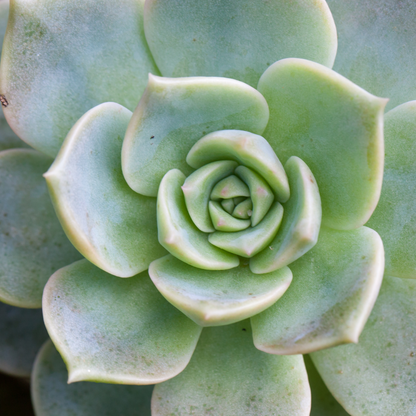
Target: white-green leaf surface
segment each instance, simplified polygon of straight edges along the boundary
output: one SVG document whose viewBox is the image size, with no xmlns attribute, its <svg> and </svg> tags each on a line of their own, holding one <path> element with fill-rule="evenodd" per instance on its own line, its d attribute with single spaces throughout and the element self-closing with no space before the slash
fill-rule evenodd
<svg viewBox="0 0 416 416">
<path fill-rule="evenodd" d="M 41 310 L 25 309 L 4 304 L 0 302 L 0 371 L 19 377 L 30 377 L 35 358 L 40 348 L 48 337 L 43 321 Z"/>
<path fill-rule="evenodd" d="M 260 135 L 264 130 L 268 121 L 269 111 L 264 97 L 256 90 L 241 82 L 224 78 L 202 77 L 181 78 L 177 79 L 149 76 L 149 82 L 129 125 L 123 146 L 122 160 L 124 176 L 132 189 L 144 195 L 156 196 L 159 184 L 165 173 L 174 168 L 179 169 L 188 176 L 193 171 L 185 160 L 190 149 L 197 141 L 210 132 L 226 129 L 235 129 L 244 130 Z"/>
<path fill-rule="evenodd" d="M 312 395 L 312 407 L 310 416 L 348 416 L 348 414 L 332 395 L 326 386 L 315 367 L 309 355 L 304 355 L 304 359 Z"/>
<path fill-rule="evenodd" d="M 58 269 L 80 258 L 79 254 L 70 243 L 62 230 L 51 203 L 46 184 L 42 176 L 52 162 L 50 158 L 36 151 L 27 149 L 13 149 L 0 152 L 0 301 L 21 307 L 32 308 L 41 308 L 42 291 L 49 277 Z"/>
<path fill-rule="evenodd" d="M 329 389 L 335 397 L 352 416 L 411 416 L 415 415 L 416 367 L 416 327 L 415 322 L 416 306 L 415 302 L 416 292 L 416 281 L 412 279 L 403 279 L 385 276 L 379 297 L 357 345 L 347 345 L 313 353 L 311 356 L 316 367 Z"/>
<path fill-rule="evenodd" d="M 353 229 L 362 225 L 368 220 L 375 208 L 380 194 L 383 172 L 383 112 L 386 100 L 373 96 L 333 71 L 319 64 L 299 59 L 287 59 L 276 63 L 265 72 L 259 82 L 258 88 L 267 100 L 270 110 L 270 121 L 263 135 L 275 150 L 283 164 L 293 155 L 298 156 L 308 165 L 317 181 L 322 201 L 323 223 L 331 228 L 342 229 Z"/>
<path fill-rule="evenodd" d="M 377 297 L 382 279 L 384 267 L 384 253 L 381 239 L 376 232 L 366 227 L 362 227 L 356 230 L 346 231 L 331 230 L 323 227 L 316 246 L 290 266 L 293 273 L 293 282 L 283 297 L 267 310 L 251 318 L 255 344 L 260 350 L 274 354 L 303 354 L 344 343 L 357 342 Z"/>
<path fill-rule="evenodd" d="M 204 329 L 196 350 L 187 368 L 177 377 L 155 387 L 152 398 L 152 416 L 169 416 L 173 415 L 188 416 L 194 415 L 249 416 L 309 416 L 310 408 L 310 392 L 304 363 L 301 356 L 277 356 L 266 354 L 255 349 L 252 343 L 252 335 L 249 321 L 243 321 L 233 325 Z"/>
<path fill-rule="evenodd" d="M 186 160 L 189 165 L 196 169 L 208 163 L 218 160 L 236 160 L 242 165 L 252 169 L 262 176 L 267 182 L 272 189 L 278 201 L 285 202 L 289 199 L 290 191 L 287 177 L 282 165 L 275 152 L 268 142 L 261 136 L 244 131 L 232 130 L 225 130 L 211 133 L 201 139 L 192 147 L 187 156 Z"/>
<path fill-rule="evenodd" d="M 373 215 L 367 225 L 375 229 L 382 237 L 386 253 L 386 273 L 394 276 L 406 278 L 416 278 L 416 147 L 416 100 L 401 105 L 387 113 L 385 117 L 385 165 L 383 185 L 380 201 Z"/>
<path fill-rule="evenodd" d="M 185 180 L 185 176 L 178 169 L 173 169 L 165 175 L 160 185 L 158 193 L 157 206 L 158 237 L 161 245 L 177 258 L 190 265 L 201 269 L 212 270 L 225 270 L 239 266 L 239 260 L 237 256 L 220 249 L 210 244 L 208 240 L 208 235 L 197 228 L 190 217 L 186 206 L 184 196 L 181 188 Z"/>
<path fill-rule="evenodd" d="M 227 251 L 238 255 L 242 257 L 250 258 L 268 247 L 276 234 L 281 224 L 283 216 L 283 210 L 282 205 L 277 202 L 275 202 L 265 217 L 257 226 L 248 228 L 245 230 L 237 232 L 224 232 L 218 231 L 213 233 L 208 237 L 208 241 L 212 244 Z"/>
<path fill-rule="evenodd" d="M 279 0 L 258 1 L 246 0 L 220 0 L 216 1 L 196 0 L 147 0 L 145 7 L 145 31 L 147 40 L 156 62 L 164 76 L 178 77 L 191 76 L 220 76 L 238 79 L 255 87 L 259 78 L 269 65 L 283 58 L 294 57 L 309 59 L 331 67 L 334 61 L 337 47 L 336 29 L 329 8 L 324 0 L 295 0 L 291 1 Z"/>
<path fill-rule="evenodd" d="M 129 277 L 147 269 L 150 262 L 167 253 L 157 241 L 156 199 L 139 195 L 130 189 L 123 176 L 121 166 L 121 151 L 123 138 L 131 115 L 130 111 L 116 103 L 104 103 L 90 110 L 77 122 L 68 135 L 55 161 L 45 176 L 57 214 L 68 237 L 77 249 L 90 261 L 107 272 L 120 277 Z"/>
<path fill-rule="evenodd" d="M 194 224 L 203 232 L 213 232 L 214 228 L 212 223 L 208 205 L 210 198 L 211 192 L 217 182 L 231 174 L 237 166 L 237 162 L 231 161 L 220 160 L 206 165 L 194 172 L 185 179 L 182 189 L 184 196 L 187 210 Z"/>
<path fill-rule="evenodd" d="M 143 0 L 119 0 L 116 8 L 113 1 L 103 0 L 13 0 L 10 11 L 10 22 L 5 39 L 0 70 L 0 93 L 7 98 L 9 105 L 4 109 L 7 120 L 19 137 L 37 149 L 55 158 L 68 131 L 86 111 L 101 103 L 111 101 L 117 102 L 131 110 L 135 108 L 146 85 L 148 73 L 158 73 L 147 46 L 143 30 Z"/>
<path fill-rule="evenodd" d="M 297 157 L 291 157 L 287 162 L 285 166 L 288 175 L 291 192 L 291 196 L 288 202 L 284 206 L 285 215 L 283 217 L 282 223 L 268 250 L 264 250 L 250 259 L 250 268 L 255 273 L 266 273 L 288 265 L 303 255 L 315 245 L 317 241 L 321 224 L 321 203 L 318 186 L 312 173 L 308 167 L 302 160 Z"/>
<path fill-rule="evenodd" d="M 0 114 L 0 151 L 12 148 L 16 148 L 27 147 L 25 143 L 17 137 L 15 133 L 13 132 L 5 119 L 3 111 L 3 107 L 4 106 L 0 105 L 1 109 Z M 7 24 L 9 11 L 9 0 L 0 0 L 0 54 L 1 52 L 2 46 Z"/>
<path fill-rule="evenodd" d="M 81 382 L 69 385 L 67 383 L 67 371 L 63 361 L 50 340 L 43 346 L 37 358 L 32 376 L 32 399 L 36 416 L 112 416 L 116 415 L 125 416 L 151 416 L 150 405 L 153 386 L 122 386 L 109 384 Z"/>
<path fill-rule="evenodd" d="M 338 33 L 339 48 L 333 69 L 375 95 L 391 98 L 387 106 L 390 109 L 402 103 L 416 98 L 416 55 L 413 50 L 416 43 L 416 3 L 412 0 L 327 0 L 334 17 Z"/>
<path fill-rule="evenodd" d="M 128 279 L 122 279 L 108 274 L 86 261 L 82 260 L 60 270 L 53 275 L 45 288 L 43 306 L 45 324 L 52 340 L 66 363 L 69 373 L 69 382 L 82 381 L 89 381 L 128 384 L 151 384 L 163 381 L 175 376 L 185 368 L 193 352 L 199 337 L 201 328 L 168 303 L 157 290 L 146 272 Z"/>
<path fill-rule="evenodd" d="M 198 324 L 204 326 L 224 325 L 240 321 L 258 313 L 269 307 L 280 298 L 289 286 L 292 280 L 292 273 L 287 267 L 261 276 L 254 275 L 246 265 L 223 271 L 211 271 L 197 269 L 169 255 L 153 262 L 149 268 L 149 275 L 158 289 L 167 300 Z"/>
</svg>

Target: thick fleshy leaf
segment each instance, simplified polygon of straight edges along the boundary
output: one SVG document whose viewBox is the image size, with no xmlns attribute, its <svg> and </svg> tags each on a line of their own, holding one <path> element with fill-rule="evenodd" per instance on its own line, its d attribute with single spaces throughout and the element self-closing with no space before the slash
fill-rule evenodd
<svg viewBox="0 0 416 416">
<path fill-rule="evenodd" d="M 416 56 L 414 52 L 416 41 L 416 3 L 412 0 L 358 0 L 327 0 L 334 17 L 338 33 L 339 45 L 334 70 L 374 94 L 392 99 L 387 105 L 390 109 L 404 102 L 415 99 L 416 95 Z"/>
<path fill-rule="evenodd" d="M 230 270 L 222 271 L 210 271 L 197 269 L 184 263 L 170 255 L 153 262 L 149 268 L 149 274 L 158 289 L 167 300 L 198 324 L 203 326 L 224 325 L 239 321 L 247 318 L 266 309 L 279 299 L 290 285 L 292 278 L 292 273 L 287 267 L 260 277 L 255 275 L 244 265 Z"/>
<path fill-rule="evenodd" d="M 4 96 L 3 98 L 3 102 L 0 107 L 2 107 L 0 113 L 0 151 L 8 149 L 15 148 L 28 147 L 23 141 L 19 139 L 16 135 L 11 129 L 5 119 L 4 114 L 2 108 L 8 105 L 8 100 L 4 101 Z M 9 11 L 9 0 L 1 0 L 0 3 L 0 54 L 1 52 L 2 46 L 7 24 Z"/>
<path fill-rule="evenodd" d="M 222 199 L 238 197 L 244 196 L 245 197 L 249 197 L 250 193 L 248 188 L 244 182 L 234 175 L 231 175 L 216 184 L 213 189 L 211 193 L 211 199 L 215 200 Z"/>
<path fill-rule="evenodd" d="M 266 352 L 276 354 L 303 354 L 344 343 L 356 342 L 366 322 L 379 292 L 384 270 L 384 257 L 382 241 L 376 232 L 366 227 L 361 227 L 357 230 L 341 231 L 322 228 L 317 246 L 290 266 L 294 277 L 292 284 L 283 298 L 264 312 L 252 318 L 255 347 Z"/>
<path fill-rule="evenodd" d="M 172 254 L 184 262 L 201 269 L 214 270 L 223 270 L 237 267 L 239 263 L 238 257 L 215 247 L 208 242 L 208 234 L 201 232 L 192 221 L 187 210 L 183 193 L 181 187 L 185 180 L 185 176 L 178 170 L 175 169 L 168 172 L 164 177 L 159 188 L 157 204 L 158 237 L 161 245 Z"/>
<path fill-rule="evenodd" d="M 237 232 L 246 229 L 250 227 L 251 221 L 242 219 L 235 218 L 229 214 L 222 208 L 220 203 L 213 201 L 209 201 L 209 211 L 215 230 L 227 232 Z"/>
<path fill-rule="evenodd" d="M 0 152 L 0 301 L 16 306 L 31 308 L 41 308 L 42 291 L 50 275 L 58 269 L 80 258 L 79 254 L 70 243 L 64 233 L 54 212 L 42 174 L 46 171 L 53 160 L 33 150 L 23 149 L 13 149 Z"/>
<path fill-rule="evenodd" d="M 37 358 L 32 377 L 32 399 L 36 416 L 112 416 L 116 415 L 129 416 L 151 416 L 150 405 L 153 386 L 123 386 L 108 384 L 83 382 L 70 385 L 67 384 L 67 371 L 63 361 L 50 340 L 43 346 Z"/>
<path fill-rule="evenodd" d="M 204 328 L 197 348 L 187 368 L 177 377 L 155 387 L 152 398 L 152 416 L 166 416 L 175 414 L 183 416 L 200 415 L 243 416 L 267 416 L 271 415 L 288 416 L 309 416 L 310 408 L 310 392 L 304 363 L 301 356 L 277 356 L 266 354 L 255 349 L 252 343 L 252 335 L 249 321 L 244 321 L 233 325 L 213 328 Z"/>
<path fill-rule="evenodd" d="M 251 217 L 252 213 L 252 208 L 253 206 L 251 198 L 248 198 L 236 205 L 232 212 L 232 215 L 236 218 L 247 219 Z"/>
<path fill-rule="evenodd" d="M 311 359 L 308 355 L 304 355 L 304 359 L 312 395 L 312 403 L 311 416 L 347 416 L 349 415 L 336 400 L 329 391 L 313 364 Z"/>
<path fill-rule="evenodd" d="M 174 168 L 178 168 L 188 176 L 193 170 L 185 163 L 186 156 L 193 145 L 202 137 L 211 132 L 226 129 L 238 129 L 260 134 L 264 131 L 269 117 L 268 106 L 263 96 L 256 90 L 243 83 L 231 79 L 203 77 L 173 79 L 150 76 L 148 85 L 134 113 L 125 137 L 122 155 L 123 172 L 131 188 L 144 195 L 156 196 L 159 184 L 165 173 Z"/>
<path fill-rule="evenodd" d="M 175 376 L 185 368 L 193 352 L 200 334 L 201 328 L 186 317 L 163 298 L 154 286 L 146 272 L 128 279 L 117 278 L 97 268 L 84 259 L 59 270 L 49 280 L 45 288 L 43 306 L 45 324 L 51 338 L 67 365 L 69 373 L 69 382 L 86 380 L 90 381 L 129 384 L 151 384 L 163 381 Z"/>
<path fill-rule="evenodd" d="M 209 236 L 208 241 L 212 244 L 229 252 L 236 254 L 240 256 L 249 258 L 255 255 L 267 247 L 271 242 L 279 229 L 283 216 L 283 207 L 276 201 L 265 217 L 257 226 L 249 228 L 245 230 L 233 233 L 225 232 L 215 232 Z"/>
<path fill-rule="evenodd" d="M 312 171 L 318 183 L 322 201 L 323 223 L 331 228 L 342 229 L 354 229 L 364 224 L 369 218 L 377 205 L 381 188 L 383 172 L 383 112 L 386 100 L 373 96 L 333 71 L 316 63 L 298 59 L 287 59 L 276 63 L 265 72 L 259 82 L 258 90 L 265 96 L 270 108 L 270 121 L 263 135 L 275 150 L 283 163 L 291 156 L 296 155 L 306 162 Z"/>
<path fill-rule="evenodd" d="M 233 212 L 235 207 L 235 203 L 234 203 L 233 199 L 226 199 L 228 200 L 223 200 L 221 201 L 221 205 L 225 211 L 229 213 L 234 215 Z M 236 218 L 238 218 L 237 216 Z"/>
<path fill-rule="evenodd" d="M 123 138 L 131 115 L 130 111 L 115 103 L 104 103 L 86 113 L 70 131 L 55 161 L 45 176 L 57 214 L 68 237 L 77 249 L 90 261 L 107 272 L 120 277 L 129 277 L 147 269 L 150 262 L 166 253 L 157 240 L 156 202 L 154 198 L 145 197 L 132 191 L 127 184 L 122 173 L 120 156 Z"/>
<path fill-rule="evenodd" d="M 109 101 L 117 102 L 131 110 L 135 108 L 146 85 L 148 72 L 158 73 L 147 46 L 143 30 L 143 0 L 121 0 L 116 8 L 111 0 L 42 0 L 36 1 L 14 0 L 10 10 L 10 24 L 5 38 L 0 73 L 0 93 L 7 98 L 9 105 L 4 109 L 7 120 L 19 137 L 37 149 L 51 156 L 56 156 L 63 141 L 70 129 L 85 112 L 98 104 Z"/>
<path fill-rule="evenodd" d="M 0 302 L 0 371 L 13 375 L 21 377 L 30 377 L 33 364 L 37 353 L 42 345 L 48 337 L 43 321 L 41 310 L 26 309 L 14 307 Z"/>
<path fill-rule="evenodd" d="M 237 160 L 240 164 L 252 169 L 261 175 L 267 182 L 273 190 L 278 201 L 282 202 L 286 202 L 290 195 L 288 180 L 283 167 L 275 152 L 268 142 L 262 137 L 258 135 L 243 131 L 233 130 L 226 130 L 211 133 L 201 139 L 192 147 L 187 156 L 186 160 L 189 165 L 196 169 L 206 164 L 217 160 L 228 159 Z"/>
<path fill-rule="evenodd" d="M 208 204 L 211 192 L 216 183 L 232 173 L 237 166 L 237 163 L 233 161 L 217 161 L 204 166 L 193 173 L 185 179 L 182 189 L 185 199 L 186 206 L 189 214 L 194 224 L 203 232 L 213 232 L 214 228 L 209 211 Z"/>
<path fill-rule="evenodd" d="M 386 253 L 386 273 L 394 276 L 406 278 L 416 278 L 416 171 L 416 100 L 404 104 L 387 113 L 385 117 L 385 165 L 383 185 L 380 201 L 373 215 L 367 225 L 375 229 L 382 237 Z"/>
<path fill-rule="evenodd" d="M 317 242 L 321 221 L 321 204 L 318 187 L 312 173 L 306 164 L 300 159 L 294 156 L 289 159 L 285 166 L 289 179 L 291 193 L 291 197 L 288 202 L 284 205 L 285 214 L 281 225 L 277 234 L 270 246 L 270 250 L 264 250 L 250 260 L 250 268 L 255 273 L 266 273 L 285 266 L 296 260 L 313 247 Z"/>
<path fill-rule="evenodd" d="M 379 297 L 357 345 L 347 345 L 313 353 L 311 357 L 325 383 L 335 397 L 352 416 L 378 416 L 382 415 L 411 416 L 415 415 L 416 367 L 416 326 L 414 317 L 416 313 L 416 281 L 385 276 Z"/>
<path fill-rule="evenodd" d="M 146 37 L 153 55 L 163 75 L 175 77 L 186 76 L 221 76 L 238 79 L 255 87 L 261 75 L 270 64 L 283 58 L 294 57 L 309 59 L 332 67 L 335 57 L 337 46 L 336 31 L 332 16 L 325 1 L 321 0 L 296 0 L 292 1 L 278 0 L 255 2 L 251 0 L 222 0 L 218 1 L 194 0 L 147 0 L 145 8 L 145 29 Z"/>
<path fill-rule="evenodd" d="M 250 195 L 253 206 L 253 209 L 251 217 L 251 225 L 254 227 L 263 219 L 274 201 L 274 196 L 272 190 L 264 179 L 256 172 L 244 166 L 239 166 L 235 171 L 236 175 L 238 176 L 246 183 L 250 190 Z"/>
</svg>

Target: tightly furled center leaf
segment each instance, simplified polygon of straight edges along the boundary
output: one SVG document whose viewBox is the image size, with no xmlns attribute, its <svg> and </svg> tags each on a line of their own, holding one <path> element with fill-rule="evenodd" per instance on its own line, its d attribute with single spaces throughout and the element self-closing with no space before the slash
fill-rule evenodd
<svg viewBox="0 0 416 416">
<path fill-rule="evenodd" d="M 264 273 L 276 270 L 296 260 L 316 244 L 321 220 L 321 207 L 318 187 L 312 173 L 302 160 L 293 156 L 287 163 L 290 172 L 289 180 L 283 167 L 272 148 L 264 138 L 252 133 L 235 130 L 226 130 L 211 133 L 196 142 L 189 152 L 187 158 L 188 165 L 198 169 L 185 179 L 178 170 L 171 170 L 163 177 L 158 194 L 158 226 L 159 242 L 174 256 L 194 267 L 209 270 L 224 270 L 239 266 L 238 256 L 251 258 L 250 267 L 256 273 Z M 288 211 L 284 217 L 285 209 L 279 202 L 287 202 Z M 273 255 L 261 254 L 268 249 Z M 293 194 L 290 199 L 290 180 Z"/>
</svg>

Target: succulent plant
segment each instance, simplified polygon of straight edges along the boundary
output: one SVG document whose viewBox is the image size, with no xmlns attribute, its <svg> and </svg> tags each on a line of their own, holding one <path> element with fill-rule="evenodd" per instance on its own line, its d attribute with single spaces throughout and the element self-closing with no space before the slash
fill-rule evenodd
<svg viewBox="0 0 416 416">
<path fill-rule="evenodd" d="M 413 415 L 416 383 L 416 334 L 414 320 L 416 207 L 413 197 L 416 180 L 416 107 L 414 85 L 415 55 L 413 51 L 415 6 L 412 2 L 378 1 L 306 0 L 218 0 L 121 0 L 117 6 L 106 0 L 12 0 L 0 67 L 0 96 L 7 121 L 17 135 L 34 149 L 8 149 L 0 153 L 1 258 L 0 295 L 4 338 L 0 342 L 0 370 L 27 377 L 36 350 L 47 336 L 38 309 L 41 305 L 49 338 L 37 356 L 32 375 L 32 396 L 36 415 L 300 415 Z M 395 30 L 393 38 L 384 42 L 385 29 Z M 332 12 L 337 23 L 340 51 L 336 62 L 337 34 Z M 0 12 L 5 13 L 6 1 L 0 2 Z"/>
</svg>

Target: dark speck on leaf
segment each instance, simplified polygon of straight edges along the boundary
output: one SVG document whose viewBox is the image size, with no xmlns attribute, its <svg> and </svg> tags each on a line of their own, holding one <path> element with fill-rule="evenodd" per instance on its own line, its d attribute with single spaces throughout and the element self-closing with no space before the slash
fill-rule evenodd
<svg viewBox="0 0 416 416">
<path fill-rule="evenodd" d="M 8 101 L 4 95 L 2 94 L 0 94 L 0 101 L 3 107 L 7 107 L 9 105 Z"/>
<path fill-rule="evenodd" d="M 246 331 L 246 328 L 242 328 L 242 331 Z"/>
<path fill-rule="evenodd" d="M 150 138 L 150 139 L 154 139 L 155 136 L 153 134 Z"/>
</svg>

